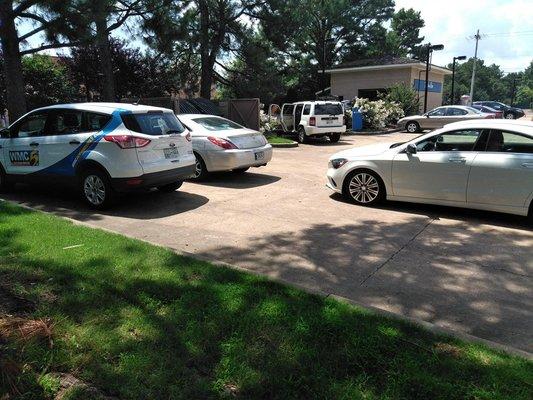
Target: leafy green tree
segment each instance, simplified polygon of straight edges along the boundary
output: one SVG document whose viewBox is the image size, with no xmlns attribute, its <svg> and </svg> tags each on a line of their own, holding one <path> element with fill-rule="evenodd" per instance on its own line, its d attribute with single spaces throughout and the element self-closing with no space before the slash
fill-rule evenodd
<svg viewBox="0 0 533 400">
<path fill-rule="evenodd" d="M 417 114 L 419 113 L 419 108 L 420 102 L 418 97 L 418 93 L 415 91 L 413 87 L 409 86 L 404 83 L 399 83 L 394 85 L 389 88 L 384 96 L 383 95 L 384 99 L 390 102 L 394 102 L 399 104 L 403 111 L 406 116 Z"/>
<path fill-rule="evenodd" d="M 421 17 L 421 13 L 411 8 L 407 9 L 402 8 L 393 15 L 391 22 L 391 30 L 387 34 L 386 40 L 387 44 L 386 49 L 389 55 L 398 56 L 409 56 L 421 59 L 421 44 L 425 37 L 420 36 L 420 31 L 425 25 L 424 21 Z"/>
</svg>

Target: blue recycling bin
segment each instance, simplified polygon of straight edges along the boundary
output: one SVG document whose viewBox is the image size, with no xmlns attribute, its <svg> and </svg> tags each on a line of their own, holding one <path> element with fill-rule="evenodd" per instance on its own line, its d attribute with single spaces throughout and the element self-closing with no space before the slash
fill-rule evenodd
<svg viewBox="0 0 533 400">
<path fill-rule="evenodd" d="M 362 130 L 363 126 L 363 119 L 362 114 L 363 113 L 359 112 L 358 107 L 353 107 L 352 110 L 352 130 L 354 131 L 358 131 Z"/>
</svg>

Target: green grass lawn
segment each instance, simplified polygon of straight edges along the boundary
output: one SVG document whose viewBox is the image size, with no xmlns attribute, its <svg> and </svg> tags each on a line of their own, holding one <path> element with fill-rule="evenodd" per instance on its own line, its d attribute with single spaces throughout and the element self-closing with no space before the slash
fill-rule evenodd
<svg viewBox="0 0 533 400">
<path fill-rule="evenodd" d="M 102 231 L 79 226 L 53 216 L 26 210 L 0 202 L 0 299 L 29 299 L 28 318 L 50 318 L 53 325 L 53 347 L 45 340 L 25 342 L 0 341 L 0 361 L 10 358 L 23 367 L 17 385 L 21 399 L 44 398 L 56 389 L 56 384 L 45 375 L 51 372 L 68 372 L 121 399 L 206 399 L 229 398 L 268 399 L 532 399 L 533 363 L 474 344 L 435 335 L 412 325 L 244 273 L 177 255 L 168 250 Z M 0 396 L 11 389 L 2 373 L 0 377 Z"/>
<path fill-rule="evenodd" d="M 268 136 L 267 139 L 270 144 L 289 144 L 294 143 L 294 141 L 290 139 L 284 137 L 278 136 Z"/>
</svg>

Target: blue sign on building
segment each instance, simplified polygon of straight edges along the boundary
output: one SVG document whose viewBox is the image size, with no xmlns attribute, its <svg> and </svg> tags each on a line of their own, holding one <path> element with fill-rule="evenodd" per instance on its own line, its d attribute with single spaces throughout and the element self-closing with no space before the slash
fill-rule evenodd
<svg viewBox="0 0 533 400">
<path fill-rule="evenodd" d="M 438 82 L 430 81 L 428 83 L 428 92 L 430 92 L 441 93 L 442 89 L 442 83 Z M 414 89 L 418 91 L 425 91 L 425 80 L 414 79 Z"/>
</svg>

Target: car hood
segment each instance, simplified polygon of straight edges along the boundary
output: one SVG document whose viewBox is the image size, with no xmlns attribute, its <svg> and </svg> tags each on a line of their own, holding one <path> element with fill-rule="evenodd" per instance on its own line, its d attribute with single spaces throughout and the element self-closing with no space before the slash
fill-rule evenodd
<svg viewBox="0 0 533 400">
<path fill-rule="evenodd" d="M 354 158 L 363 157 L 374 156 L 382 154 L 391 149 L 391 146 L 396 142 L 390 142 L 384 143 L 371 145 L 360 147 L 353 148 L 336 153 L 330 157 L 330 160 L 341 158 L 345 158 L 350 160 Z"/>
</svg>

